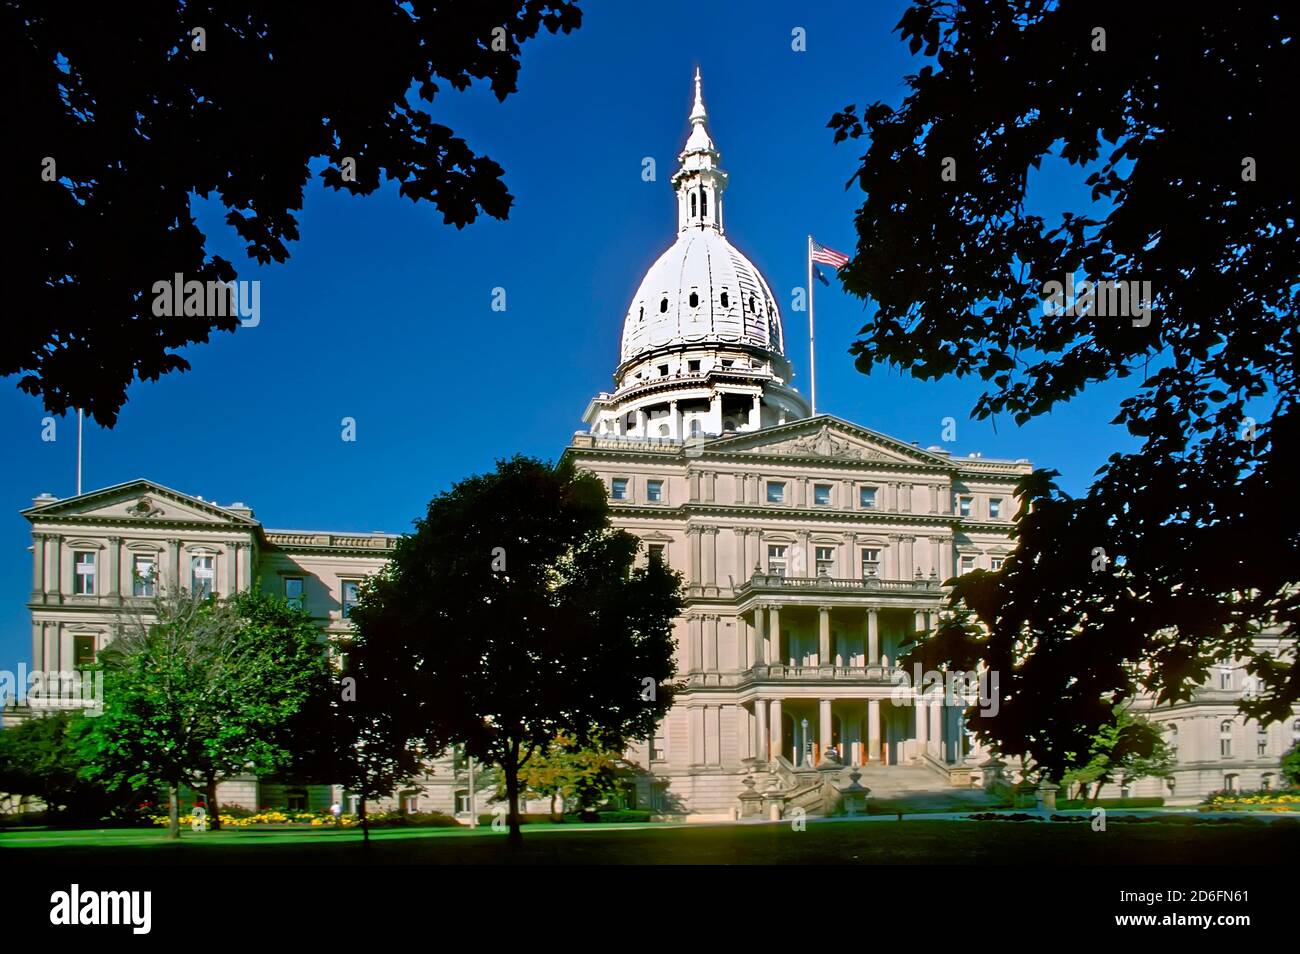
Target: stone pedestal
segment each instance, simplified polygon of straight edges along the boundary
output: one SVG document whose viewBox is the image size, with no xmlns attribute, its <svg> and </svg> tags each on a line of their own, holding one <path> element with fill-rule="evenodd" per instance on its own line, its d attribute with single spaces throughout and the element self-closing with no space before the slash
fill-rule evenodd
<svg viewBox="0 0 1300 954">
<path fill-rule="evenodd" d="M 745 789 L 738 796 L 740 805 L 738 810 L 740 817 L 761 817 L 763 810 L 764 796 L 755 790 L 755 780 L 751 777 L 746 777 L 743 782 Z"/>
</svg>

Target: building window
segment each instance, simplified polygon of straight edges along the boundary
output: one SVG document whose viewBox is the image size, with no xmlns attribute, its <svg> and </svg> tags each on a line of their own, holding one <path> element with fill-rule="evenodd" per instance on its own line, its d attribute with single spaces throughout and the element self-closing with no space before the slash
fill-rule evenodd
<svg viewBox="0 0 1300 954">
<path fill-rule="evenodd" d="M 729 299 L 727 291 L 722 291 L 720 297 L 720 304 L 724 309 L 729 307 Z"/>
<path fill-rule="evenodd" d="M 696 194 L 692 193 L 690 197 L 691 215 L 693 218 L 697 213 L 697 198 Z"/>
<path fill-rule="evenodd" d="M 708 191 L 701 188 L 700 196 L 701 210 L 701 216 L 707 216 L 708 212 Z"/>
<path fill-rule="evenodd" d="M 302 577 L 284 577 L 284 593 L 285 599 L 288 605 L 296 609 L 303 609 L 304 581 Z"/>
<path fill-rule="evenodd" d="M 1002 502 L 1002 498 L 990 498 L 989 503 L 989 515 L 990 519 L 999 519 L 1001 510 Z"/>
<path fill-rule="evenodd" d="M 958 502 L 958 506 L 959 516 L 964 517 L 971 517 L 973 498 L 969 497 L 959 497 Z"/>
<path fill-rule="evenodd" d="M 206 554 L 199 554 L 191 556 L 191 587 L 192 593 L 205 598 L 211 596 L 213 592 L 215 556 Z"/>
<path fill-rule="evenodd" d="M 699 304 L 699 297 L 697 293 L 693 291 L 689 297 L 689 303 L 691 308 L 696 308 Z"/>
<path fill-rule="evenodd" d="M 663 499 L 663 480 L 648 480 L 646 486 L 647 500 L 651 502 L 661 502 Z"/>
<path fill-rule="evenodd" d="M 960 573 L 965 574 L 971 572 L 975 567 L 975 557 L 971 555 L 963 555 L 960 559 Z"/>
<path fill-rule="evenodd" d="M 1264 773 L 1261 777 L 1261 790 L 1268 791 L 1272 790 L 1274 777 L 1273 773 Z"/>
<path fill-rule="evenodd" d="M 721 366 L 724 368 L 731 368 L 734 363 L 734 359 L 725 358 L 721 360 Z"/>
<path fill-rule="evenodd" d="M 1220 747 L 1221 757 L 1228 758 L 1232 756 L 1232 740 L 1233 722 L 1224 720 L 1220 725 Z"/>
<path fill-rule="evenodd" d="M 863 548 L 861 551 L 861 557 L 862 577 L 865 579 L 879 576 L 880 552 L 879 548 Z"/>
<path fill-rule="evenodd" d="M 1224 778 L 1224 790 L 1230 792 L 1238 792 L 1238 780 L 1239 778 L 1237 774 L 1226 774 Z"/>
<path fill-rule="evenodd" d="M 661 735 L 654 735 L 652 741 L 650 751 L 650 761 L 655 762 L 662 762 L 666 760 L 665 749 L 665 738 Z"/>
<path fill-rule="evenodd" d="M 769 545 L 768 550 L 768 574 L 783 577 L 786 575 L 786 567 L 787 545 Z"/>
<path fill-rule="evenodd" d="M 78 634 L 73 636 L 73 644 L 75 665 L 79 666 L 94 665 L 96 653 L 95 644 L 95 636 Z"/>
<path fill-rule="evenodd" d="M 835 567 L 835 548 L 831 546 L 816 546 L 815 551 L 815 558 L 816 576 L 821 577 L 830 577 L 834 575 Z"/>
<path fill-rule="evenodd" d="M 1257 757 L 1265 757 L 1268 753 L 1268 731 L 1266 727 L 1261 725 L 1258 729 L 1257 736 Z"/>
<path fill-rule="evenodd" d="M 668 376 L 669 372 L 669 365 L 665 364 L 657 366 L 657 371 L 660 377 L 664 377 Z"/>
<path fill-rule="evenodd" d="M 665 545 L 661 544 L 650 544 L 648 548 L 648 556 L 651 562 L 656 561 L 666 566 Z"/>
<path fill-rule="evenodd" d="M 132 592 L 134 597 L 151 597 L 155 595 L 156 558 L 151 554 L 146 555 L 138 554 L 133 557 L 133 572 Z"/>
<path fill-rule="evenodd" d="M 419 796 L 414 794 L 410 794 L 403 796 L 402 803 L 403 812 L 408 814 L 419 813 Z"/>
<path fill-rule="evenodd" d="M 777 481 L 768 481 L 766 485 L 766 498 L 768 503 L 777 504 L 785 503 L 785 483 Z"/>
<path fill-rule="evenodd" d="M 992 571 L 996 572 L 1002 569 L 1004 561 L 1003 557 L 991 557 L 990 564 Z"/>
<path fill-rule="evenodd" d="M 96 552 L 74 552 L 74 566 L 73 591 L 74 595 L 94 595 L 96 591 Z"/>
<path fill-rule="evenodd" d="M 628 495 L 628 478 L 613 478 L 611 484 L 611 499 L 616 500 L 626 500 Z"/>
<path fill-rule="evenodd" d="M 698 373 L 701 369 L 701 362 L 698 360 L 690 360 L 688 363 L 688 370 L 692 373 Z M 725 292 L 724 294 L 724 306 L 725 304 Z"/>
<path fill-rule="evenodd" d="M 817 506 L 827 506 L 831 505 L 831 494 L 832 490 L 831 485 L 823 484 L 818 484 L 814 486 L 814 504 Z"/>
<path fill-rule="evenodd" d="M 1225 667 L 1220 670 L 1220 690 L 1231 690 L 1233 681 L 1232 676 L 1232 669 Z"/>
<path fill-rule="evenodd" d="M 307 790 L 300 788 L 285 789 L 286 807 L 291 811 L 306 811 L 308 808 L 308 801 Z"/>
<path fill-rule="evenodd" d="M 350 617 L 352 609 L 358 601 L 360 581 L 356 580 L 341 580 L 341 597 L 342 617 L 346 619 Z"/>
<path fill-rule="evenodd" d="M 661 298 L 660 309 L 659 309 L 661 313 L 666 313 L 668 309 L 668 301 L 667 297 Z"/>
<path fill-rule="evenodd" d="M 877 505 L 877 488 L 873 487 L 861 487 L 859 490 L 859 504 L 861 509 L 874 509 Z"/>
<path fill-rule="evenodd" d="M 1169 733 L 1168 748 L 1174 760 L 1177 760 L 1179 751 L 1179 729 L 1177 724 L 1172 724 L 1168 725 Z"/>
</svg>

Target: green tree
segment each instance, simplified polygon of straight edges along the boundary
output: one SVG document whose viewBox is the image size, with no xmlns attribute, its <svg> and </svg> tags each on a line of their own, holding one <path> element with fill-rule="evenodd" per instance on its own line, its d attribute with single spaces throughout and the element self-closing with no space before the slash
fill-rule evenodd
<svg viewBox="0 0 1300 954">
<path fill-rule="evenodd" d="M 159 785 L 168 791 L 170 835 L 179 838 L 179 789 L 183 783 L 206 793 L 210 812 L 217 813 L 215 786 L 237 772 L 272 772 L 290 762 L 292 741 L 284 727 L 329 677 L 321 634 L 307 614 L 262 594 L 247 593 L 230 600 L 205 599 L 182 591 L 160 592 L 147 613 L 126 624 L 102 654 L 105 670 L 105 713 L 93 721 L 92 735 L 97 754 L 92 775 L 108 785 Z"/>
<path fill-rule="evenodd" d="M 636 566 L 639 542 L 632 534 L 610 528 L 605 488 L 600 480 L 565 463 L 555 466 L 520 457 L 500 462 L 493 473 L 467 478 L 434 499 L 413 534 L 400 541 L 390 565 L 365 587 L 352 616 L 359 635 L 351 658 L 360 663 L 359 694 L 378 678 L 398 731 L 387 741 L 390 749 L 417 743 L 432 758 L 458 742 L 477 760 L 501 766 L 509 807 L 510 845 L 521 843 L 518 813 L 521 771 L 563 731 L 578 745 L 621 749 L 629 739 L 647 739 L 672 702 L 674 675 L 672 621 L 681 607 L 680 577 L 657 559 Z"/>
<path fill-rule="evenodd" d="M 437 94 L 484 80 L 500 101 L 516 90 L 522 45 L 544 31 L 569 33 L 581 23 L 581 12 L 571 0 L 467 0 L 361 4 L 339 12 L 304 3 L 218 2 L 152 4 L 145 10 L 11 0 L 0 6 L 0 75 L 11 94 L 0 99 L 0 122 L 9 144 L 0 154 L 0 179 L 13 183 L 6 220 L 22 238 L 9 253 L 7 289 L 11 305 L 29 317 L 14 329 L 0 362 L 0 375 L 22 374 L 18 385 L 56 413 L 80 406 L 104 426 L 113 426 L 131 382 L 190 368 L 180 349 L 237 326 L 235 316 L 156 317 L 153 284 L 179 273 L 188 281 L 235 280 L 233 263 L 207 251 L 207 237 L 195 221 L 195 196 L 215 196 L 250 257 L 263 264 L 287 260 L 314 161 L 325 186 L 367 196 L 388 179 L 410 200 L 433 203 L 447 223 L 462 227 L 482 213 L 504 219 L 513 203 L 498 163 L 474 150 L 431 113 Z"/>
<path fill-rule="evenodd" d="M 122 818 L 131 814 L 144 792 L 123 786 L 107 788 L 89 779 L 92 751 L 88 753 L 83 741 L 93 721 L 78 711 L 64 710 L 34 715 L 0 734 L 0 791 L 12 795 L 35 797 L 45 804 L 49 813 L 68 823 L 88 823 Z"/>
<path fill-rule="evenodd" d="M 551 800 L 551 815 L 557 815 L 558 801 L 562 799 L 566 811 L 593 808 L 617 791 L 618 783 L 623 773 L 622 752 L 600 746 L 588 747 L 579 746 L 571 735 L 561 731 L 546 749 L 535 752 L 520 771 L 520 784 L 523 790 Z"/>
<path fill-rule="evenodd" d="M 1281 764 L 1282 773 L 1284 777 L 1292 787 L 1300 787 L 1300 743 L 1296 743 L 1284 754 Z"/>
<path fill-rule="evenodd" d="M 964 575 L 953 588 L 954 605 L 972 608 L 981 625 L 967 629 L 953 621 L 928 656 L 963 669 L 976 660 L 999 672 L 1007 696 L 997 719 L 983 722 L 981 737 L 1006 753 L 1026 755 L 1056 778 L 1107 720 L 1110 708 L 1146 690 L 1162 701 L 1186 700 L 1222 660 L 1242 659 L 1263 688 L 1242 710 L 1267 722 L 1287 717 L 1300 696 L 1300 669 L 1253 637 L 1265 629 L 1294 640 L 1300 604 L 1292 559 L 1300 517 L 1287 498 L 1300 480 L 1296 369 L 1300 223 L 1290 168 L 1297 134 L 1288 97 L 1276 95 L 1300 67 L 1294 4 L 1230 1 L 1212 18 L 1187 16 L 1173 3 L 915 0 L 897 25 L 902 39 L 929 61 L 907 79 L 902 104 L 845 108 L 830 120 L 837 141 L 866 136 L 871 142 L 852 180 L 866 195 L 856 217 L 857 253 L 840 273 L 845 289 L 876 304 L 851 349 L 864 374 L 884 363 L 921 378 L 976 376 L 986 383 L 972 416 L 1027 421 L 1097 385 L 1130 382 L 1115 418 L 1141 445 L 1110 457 L 1082 497 L 1070 497 L 1042 470 L 1022 483 L 1015 552 L 998 575 Z M 1033 212 L 1035 174 L 1044 161 L 1077 167 L 1094 203 L 1049 216 Z M 1138 283 L 1124 313 L 1117 314 L 1118 289 L 1069 303 L 1059 286 L 1081 270 L 1087 279 Z"/>
<path fill-rule="evenodd" d="M 1105 785 L 1118 779 L 1131 783 L 1150 777 L 1164 779 L 1172 778 L 1176 758 L 1164 738 L 1164 730 L 1147 719 L 1121 707 L 1113 713 L 1113 720 L 1098 731 L 1082 763 L 1064 774 L 1061 782 L 1068 787 L 1078 785 L 1081 797 L 1087 797 L 1088 787 L 1092 786 L 1091 800 L 1095 801 Z"/>
</svg>

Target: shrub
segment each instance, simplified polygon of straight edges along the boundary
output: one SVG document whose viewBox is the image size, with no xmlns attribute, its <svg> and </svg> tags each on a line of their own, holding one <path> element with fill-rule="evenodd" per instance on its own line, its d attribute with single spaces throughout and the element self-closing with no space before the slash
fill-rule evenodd
<svg viewBox="0 0 1300 954">
<path fill-rule="evenodd" d="M 598 821 L 604 823 L 644 823 L 650 821 L 651 812 L 642 810 L 622 809 L 616 810 L 600 811 L 596 813 Z"/>
</svg>

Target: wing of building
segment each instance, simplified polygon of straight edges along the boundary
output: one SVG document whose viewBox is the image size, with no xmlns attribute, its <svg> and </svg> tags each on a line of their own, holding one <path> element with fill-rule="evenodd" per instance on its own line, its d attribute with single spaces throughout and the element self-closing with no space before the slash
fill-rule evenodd
<svg viewBox="0 0 1300 954">
<path fill-rule="evenodd" d="M 676 623 L 678 669 L 684 688 L 653 739 L 627 753 L 638 779 L 627 799 L 667 816 L 704 820 L 823 807 L 836 792 L 862 784 L 876 793 L 982 786 L 1003 770 L 1015 774 L 972 744 L 955 698 L 919 698 L 912 675 L 895 665 L 905 640 L 932 627 L 945 596 L 944 580 L 976 568 L 996 571 L 1009 550 L 1014 486 L 1031 465 L 925 449 L 830 415 L 815 416 L 793 384 L 778 303 L 762 273 L 726 238 L 723 210 L 727 176 L 712 138 L 697 72 L 689 132 L 673 181 L 677 218 L 676 237 L 643 278 L 625 313 L 613 391 L 595 396 L 564 456 L 606 482 L 616 525 L 634 533 L 687 580 L 687 607 Z M 302 603 L 328 632 L 345 633 L 356 583 L 383 566 L 397 537 L 391 534 L 266 529 L 243 504 L 220 506 L 142 479 L 62 500 L 43 495 L 23 514 L 33 527 L 33 575 L 31 600 L 33 669 L 64 672 L 93 660 L 125 615 L 149 600 L 152 579 L 224 595 L 253 585 Z M 1300 718 L 1263 728 L 1239 715 L 1236 702 L 1252 687 L 1242 667 L 1229 665 L 1186 704 L 1146 709 L 1167 727 L 1179 761 L 1173 781 L 1139 781 L 1130 792 L 1186 803 L 1222 788 L 1266 788 L 1278 776 L 1280 756 L 1300 738 Z M 444 759 L 424 780 L 393 796 L 405 809 L 466 811 L 469 785 L 463 767 Z M 224 786 L 220 800 L 253 806 L 327 806 L 340 792 L 251 777 Z"/>
</svg>

